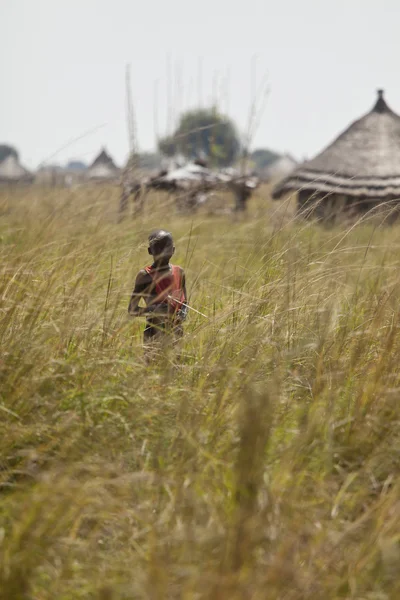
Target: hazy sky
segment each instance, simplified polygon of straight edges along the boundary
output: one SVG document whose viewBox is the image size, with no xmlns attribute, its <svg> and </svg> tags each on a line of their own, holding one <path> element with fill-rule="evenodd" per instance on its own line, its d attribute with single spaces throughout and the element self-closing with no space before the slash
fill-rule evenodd
<svg viewBox="0 0 400 600">
<path fill-rule="evenodd" d="M 400 0 L 209 0 L 0 0 L 0 142 L 11 143 L 19 149 L 23 163 L 31 168 L 48 158 L 69 141 L 100 125 L 104 126 L 58 153 L 51 161 L 62 163 L 69 158 L 93 159 L 103 144 L 120 164 L 128 153 L 125 108 L 125 64 L 131 62 L 133 94 L 140 150 L 155 148 L 156 133 L 164 134 L 182 108 L 211 104 L 217 98 L 223 111 L 228 111 L 241 130 L 245 130 L 254 89 L 254 64 L 258 85 L 267 72 L 270 89 L 265 111 L 252 145 L 292 152 L 297 158 L 310 157 L 321 149 L 352 120 L 369 110 L 374 102 L 377 87 L 384 87 L 389 105 L 400 113 Z"/>
</svg>

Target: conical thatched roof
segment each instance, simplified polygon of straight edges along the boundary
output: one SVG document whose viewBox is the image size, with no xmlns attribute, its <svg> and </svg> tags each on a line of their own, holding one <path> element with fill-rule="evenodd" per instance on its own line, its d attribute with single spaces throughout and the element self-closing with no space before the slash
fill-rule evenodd
<svg viewBox="0 0 400 600">
<path fill-rule="evenodd" d="M 313 159 L 304 163 L 275 187 L 273 194 L 274 199 L 291 190 L 305 190 L 375 198 L 379 199 L 400 197 L 400 117 L 389 108 L 383 96 L 383 91 L 379 89 L 376 103 L 370 112 L 350 125 L 331 145 Z"/>
<path fill-rule="evenodd" d="M 20 164 L 18 158 L 10 153 L 0 164 L 0 183 L 27 183 L 32 182 L 34 178 L 32 174 L 25 168 Z"/>
<path fill-rule="evenodd" d="M 87 174 L 87 178 L 91 180 L 103 181 L 114 180 L 118 178 L 120 172 L 110 155 L 106 151 L 104 148 L 96 158 L 88 169 Z"/>
</svg>

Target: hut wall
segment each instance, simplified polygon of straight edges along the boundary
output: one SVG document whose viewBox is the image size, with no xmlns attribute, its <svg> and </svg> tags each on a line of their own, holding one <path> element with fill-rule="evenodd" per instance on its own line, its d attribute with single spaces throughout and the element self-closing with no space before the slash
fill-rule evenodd
<svg viewBox="0 0 400 600">
<path fill-rule="evenodd" d="M 300 190 L 298 193 L 297 210 L 297 214 L 305 218 L 319 217 L 321 210 L 321 204 L 324 200 L 324 196 L 321 192 L 306 190 Z"/>
<path fill-rule="evenodd" d="M 298 214 L 306 218 L 314 218 L 326 221 L 333 221 L 342 217 L 361 212 L 365 212 L 366 208 L 365 203 L 363 199 L 342 194 L 321 192 L 320 191 L 300 190 L 298 193 Z M 369 209 L 371 205 L 369 201 L 368 205 Z"/>
</svg>

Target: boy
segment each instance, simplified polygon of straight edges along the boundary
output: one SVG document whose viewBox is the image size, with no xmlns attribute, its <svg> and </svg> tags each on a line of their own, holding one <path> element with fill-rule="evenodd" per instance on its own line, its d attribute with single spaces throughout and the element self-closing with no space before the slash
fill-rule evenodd
<svg viewBox="0 0 400 600">
<path fill-rule="evenodd" d="M 180 266 L 172 265 L 169 262 L 175 251 L 174 243 L 171 233 L 161 229 L 150 233 L 148 252 L 153 258 L 153 264 L 140 270 L 136 278 L 135 284 L 130 301 L 128 311 L 130 315 L 135 316 L 147 315 L 146 326 L 144 332 L 144 343 L 164 338 L 166 334 L 171 333 L 176 337 L 180 337 L 183 333 L 182 324 L 187 315 L 187 297 L 184 271 Z M 146 308 L 138 307 L 142 297 L 145 301 Z"/>
</svg>

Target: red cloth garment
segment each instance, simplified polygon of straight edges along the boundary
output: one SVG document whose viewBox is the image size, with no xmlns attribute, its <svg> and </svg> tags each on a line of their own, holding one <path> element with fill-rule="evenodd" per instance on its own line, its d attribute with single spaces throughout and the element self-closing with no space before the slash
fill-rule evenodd
<svg viewBox="0 0 400 600">
<path fill-rule="evenodd" d="M 171 270 L 167 272 L 165 271 L 159 271 L 152 266 L 145 267 L 146 272 L 152 277 L 155 288 L 156 296 L 152 304 L 168 304 L 170 313 L 174 313 L 179 310 L 186 301 L 182 283 L 182 270 L 179 266 L 171 265 Z"/>
</svg>

